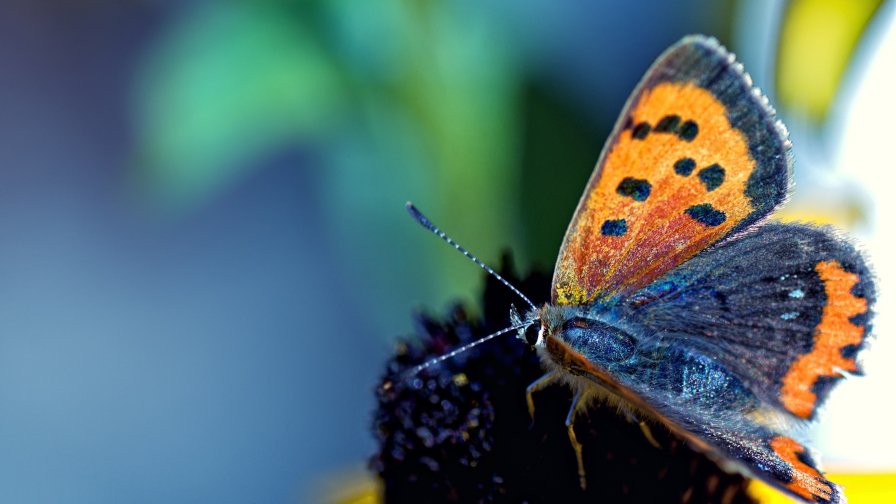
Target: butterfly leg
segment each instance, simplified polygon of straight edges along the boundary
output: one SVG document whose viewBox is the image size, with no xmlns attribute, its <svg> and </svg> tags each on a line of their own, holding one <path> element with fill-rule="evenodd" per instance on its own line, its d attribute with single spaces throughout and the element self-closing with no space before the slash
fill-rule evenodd
<svg viewBox="0 0 896 504">
<path fill-rule="evenodd" d="M 570 441 L 575 452 L 578 466 L 578 471 L 581 489 L 585 490 L 587 486 L 582 451 L 582 445 L 577 439 L 574 429 L 574 424 L 575 418 L 580 406 L 584 403 L 581 391 L 577 391 L 573 397 L 572 404 L 568 413 L 565 424 L 567 428 Z"/>
<path fill-rule="evenodd" d="M 557 371 L 550 371 L 529 385 L 526 390 L 526 399 L 531 422 L 534 426 L 534 411 L 535 407 L 534 404 L 533 393 L 542 389 L 548 385 L 557 378 Z"/>
<path fill-rule="evenodd" d="M 649 426 L 646 421 L 640 419 L 627 407 L 620 405 L 620 410 L 629 422 L 638 424 L 647 441 L 656 448 L 661 449 L 661 446 L 652 433 Z"/>
<path fill-rule="evenodd" d="M 643 434 L 650 444 L 656 448 L 661 450 L 661 446 L 655 438 L 652 433 L 649 426 L 644 419 L 639 421 L 639 426 Z"/>
</svg>

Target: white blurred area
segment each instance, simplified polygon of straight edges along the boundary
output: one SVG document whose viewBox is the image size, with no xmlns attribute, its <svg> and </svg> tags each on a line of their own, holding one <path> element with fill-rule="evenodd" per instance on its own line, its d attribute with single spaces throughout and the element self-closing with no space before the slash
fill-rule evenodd
<svg viewBox="0 0 896 504">
<path fill-rule="evenodd" d="M 838 129 L 830 138 L 839 142 L 830 161 L 834 172 L 842 179 L 859 186 L 869 213 L 867 223 L 850 231 L 866 254 L 877 277 L 878 300 L 874 320 L 874 340 L 861 358 L 866 377 L 848 380 L 834 390 L 818 429 L 818 449 L 824 456 L 825 468 L 832 471 L 896 471 L 896 393 L 896 300 L 891 286 L 896 285 L 896 179 L 896 10 L 891 2 L 883 7 L 862 44 L 856 65 L 850 69 L 849 87 L 831 119 Z"/>
</svg>

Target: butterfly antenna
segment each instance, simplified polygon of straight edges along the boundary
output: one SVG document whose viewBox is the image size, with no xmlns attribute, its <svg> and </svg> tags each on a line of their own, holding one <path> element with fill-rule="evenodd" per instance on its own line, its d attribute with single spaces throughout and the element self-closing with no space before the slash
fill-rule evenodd
<svg viewBox="0 0 896 504">
<path fill-rule="evenodd" d="M 440 363 L 499 336 L 528 327 L 536 320 L 531 318 L 521 319 L 514 308 L 512 311 L 512 325 L 496 332 L 461 346 L 447 353 L 429 360 L 413 367 L 401 373 L 399 381 L 403 381 L 413 376 L 427 368 Z M 523 300 L 535 311 L 536 307 L 532 301 L 500 275 L 448 236 L 437 227 L 410 202 L 407 202 L 406 207 L 411 216 L 421 225 L 432 232 L 452 246 L 506 286 Z M 387 390 L 394 384 L 388 380 L 382 387 Z"/>
<path fill-rule="evenodd" d="M 496 272 L 456 242 L 437 227 L 410 202 L 406 202 L 406 207 L 411 216 L 424 227 L 438 236 L 475 263 L 506 286 L 528 304 L 533 310 L 537 309 L 533 302 L 525 295 Z"/>
<path fill-rule="evenodd" d="M 524 328 L 533 323 L 533 320 L 525 320 L 474 341 L 466 344 L 438 357 L 432 359 L 418 365 L 402 373 L 400 379 L 402 381 L 415 375 L 422 370 L 451 358 L 472 348 L 501 335 Z"/>
</svg>

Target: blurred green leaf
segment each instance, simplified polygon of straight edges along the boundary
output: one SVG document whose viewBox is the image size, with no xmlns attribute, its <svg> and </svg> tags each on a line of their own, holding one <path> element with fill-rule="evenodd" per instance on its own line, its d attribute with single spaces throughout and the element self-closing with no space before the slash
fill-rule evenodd
<svg viewBox="0 0 896 504">
<path fill-rule="evenodd" d="M 435 291 L 427 298 L 435 305 L 474 291 L 481 280 L 481 271 L 418 230 L 403 213 L 401 205 L 410 198 L 420 205 L 434 220 L 490 262 L 495 263 L 501 250 L 510 246 L 526 258 L 519 241 L 521 225 L 515 204 L 520 190 L 518 104 L 521 79 L 508 38 L 491 17 L 473 4 L 443 1 L 358 3 L 349 1 L 328 3 L 327 14 L 333 21 L 333 41 L 353 85 L 352 106 L 357 115 L 345 137 L 331 153 L 331 169 L 327 171 L 328 216 L 335 222 L 351 217 L 364 223 L 353 229 L 334 228 L 345 242 L 381 243 L 381 249 L 394 249 L 396 243 L 405 243 L 394 265 L 368 265 L 366 275 L 372 269 L 391 271 L 421 268 L 407 277 L 414 282 L 431 281 Z M 353 269 L 366 259 L 357 257 L 345 260 Z M 391 289 L 397 280 L 384 280 L 382 289 Z M 413 266 L 404 258 L 414 256 Z"/>
<path fill-rule="evenodd" d="M 206 4 L 179 20 L 153 49 L 140 73 L 136 98 L 141 156 L 142 181 L 154 197 L 176 208 L 201 201 L 249 167 L 252 159 L 275 146 L 322 133 L 338 119 L 343 91 L 335 66 L 312 33 L 294 17 L 286 16 L 279 10 L 261 5 Z"/>
<path fill-rule="evenodd" d="M 207 4 L 187 12 L 155 43 L 141 71 L 136 96 L 142 189 L 165 208 L 176 211 L 192 208 L 227 188 L 269 152 L 298 144 L 314 146 L 319 171 L 315 176 L 325 228 L 350 277 L 365 278 L 386 297 L 395 295 L 394 272 L 407 265 L 406 255 L 358 254 L 358 244 L 384 251 L 411 240 L 416 271 L 402 280 L 434 289 L 434 305 L 476 290 L 482 272 L 419 233 L 403 214 L 402 203 L 411 198 L 488 261 L 495 262 L 503 248 L 512 247 L 523 260 L 528 256 L 519 244 L 523 223 L 519 221 L 520 162 L 519 90 L 522 84 L 512 40 L 491 11 L 473 3 L 435 0 L 418 2 L 391 0 L 376 3 L 333 0 L 269 4 Z"/>
</svg>

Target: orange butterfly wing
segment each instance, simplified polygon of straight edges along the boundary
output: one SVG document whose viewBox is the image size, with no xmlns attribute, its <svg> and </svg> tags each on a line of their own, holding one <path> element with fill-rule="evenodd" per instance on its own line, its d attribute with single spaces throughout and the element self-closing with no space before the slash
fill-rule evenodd
<svg viewBox="0 0 896 504">
<path fill-rule="evenodd" d="M 658 58 L 631 96 L 608 141 L 568 229 L 555 266 L 552 296 L 554 303 L 578 305 L 630 294 L 718 241 L 759 221 L 784 201 L 789 188 L 791 165 L 786 129 L 776 119 L 765 98 L 754 89 L 748 75 L 715 40 L 696 36 L 685 38 Z"/>
</svg>

